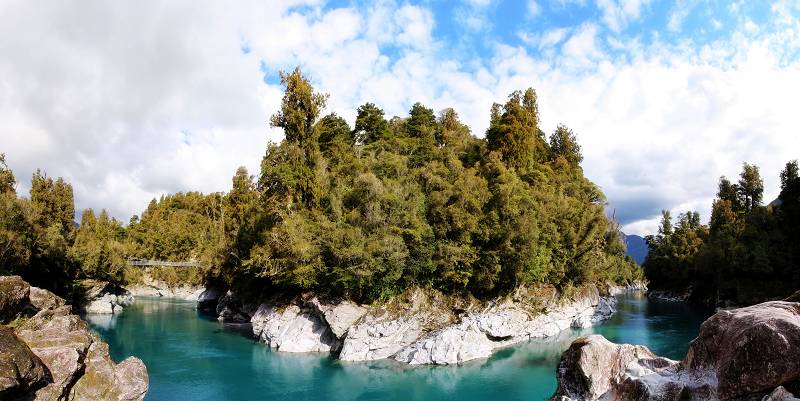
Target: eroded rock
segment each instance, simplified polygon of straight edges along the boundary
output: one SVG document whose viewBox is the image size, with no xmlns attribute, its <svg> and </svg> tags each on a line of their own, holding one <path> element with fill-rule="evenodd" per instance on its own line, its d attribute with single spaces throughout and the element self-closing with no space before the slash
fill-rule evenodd
<svg viewBox="0 0 800 401">
<path fill-rule="evenodd" d="M 793 399 L 778 387 L 800 382 L 800 303 L 774 301 L 738 309 L 718 312 L 702 324 L 698 338 L 692 342 L 686 357 L 680 362 L 657 357 L 645 347 L 612 344 L 600 335 L 578 338 L 563 355 L 557 372 L 558 388 L 553 400 L 639 400 L 643 401 L 684 400 L 728 400 Z"/>
<path fill-rule="evenodd" d="M 340 343 L 325 321 L 312 311 L 293 304 L 282 307 L 278 307 L 266 303 L 259 306 L 251 321 L 254 335 L 274 349 L 285 352 L 334 352 L 339 349 Z"/>
<path fill-rule="evenodd" d="M 84 301 L 82 307 L 85 313 L 92 314 L 108 314 L 121 313 L 124 307 L 128 306 L 134 302 L 134 298 L 129 291 L 114 284 L 103 281 L 86 279 L 79 283 L 84 289 Z"/>
<path fill-rule="evenodd" d="M 26 307 L 29 302 L 30 285 L 18 276 L 0 276 L 0 323 L 7 323 L 25 314 L 26 312 Z"/>
</svg>

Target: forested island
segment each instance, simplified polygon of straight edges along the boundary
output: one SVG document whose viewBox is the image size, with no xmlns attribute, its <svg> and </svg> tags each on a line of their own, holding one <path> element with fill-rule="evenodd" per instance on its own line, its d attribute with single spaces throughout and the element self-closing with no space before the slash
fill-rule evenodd
<svg viewBox="0 0 800 401">
<path fill-rule="evenodd" d="M 485 299 L 509 293 L 518 287 L 548 285 L 563 290 L 598 283 L 626 284 L 642 279 L 641 270 L 626 256 L 618 226 L 604 214 L 605 197 L 598 187 L 583 176 L 581 151 L 574 132 L 562 125 L 548 136 L 539 128 L 538 100 L 534 89 L 513 92 L 505 103 L 491 107 L 491 122 L 484 139 L 474 136 L 452 108 L 439 112 L 415 103 L 406 117 L 386 118 L 379 107 L 369 102 L 358 108 L 354 128 L 336 114 L 323 115 L 328 95 L 317 93 L 299 70 L 280 75 L 285 91 L 280 110 L 269 121 L 284 130 L 285 140 L 267 147 L 258 176 L 239 167 L 227 193 L 175 193 L 155 199 L 125 225 L 102 211 L 83 210 L 79 224 L 74 223 L 75 208 L 70 183 L 38 171 L 32 177 L 29 198 L 16 195 L 16 178 L 2 159 L 0 163 L 0 266 L 5 273 L 18 274 L 33 284 L 67 296 L 76 279 L 92 278 L 127 285 L 139 280 L 142 272 L 125 265 L 130 258 L 199 262 L 205 269 L 153 269 L 149 273 L 173 284 L 181 282 L 293 292 L 314 291 L 365 303 L 387 300 L 411 288 L 425 288 L 444 293 Z"/>
</svg>

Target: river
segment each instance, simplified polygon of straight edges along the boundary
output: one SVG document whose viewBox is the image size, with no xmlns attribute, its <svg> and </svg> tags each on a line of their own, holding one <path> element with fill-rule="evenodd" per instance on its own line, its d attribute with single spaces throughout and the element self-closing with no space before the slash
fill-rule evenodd
<svg viewBox="0 0 800 401">
<path fill-rule="evenodd" d="M 612 341 L 645 345 L 658 354 L 675 359 L 683 358 L 690 340 L 696 336 L 700 324 L 709 314 L 678 303 L 650 300 L 639 294 L 621 296 L 617 313 L 605 323 L 595 328 L 578 331 L 568 329 L 555 339 L 531 342 L 501 350 L 488 359 L 457 366 L 410 367 L 389 361 L 366 363 L 346 363 L 326 356 L 272 352 L 264 345 L 253 340 L 248 333 L 219 323 L 212 318 L 198 313 L 193 302 L 140 298 L 120 315 L 86 317 L 93 329 L 109 343 L 112 357 L 118 362 L 131 355 L 141 358 L 148 368 L 150 389 L 145 401 L 229 400 L 420 400 L 545 400 L 554 392 L 556 367 L 561 353 L 577 335 L 592 333 L 602 334 Z"/>
</svg>

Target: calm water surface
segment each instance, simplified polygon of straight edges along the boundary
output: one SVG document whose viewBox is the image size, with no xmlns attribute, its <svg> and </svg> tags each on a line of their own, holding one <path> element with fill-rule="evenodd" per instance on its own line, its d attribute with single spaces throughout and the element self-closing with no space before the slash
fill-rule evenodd
<svg viewBox="0 0 800 401">
<path fill-rule="evenodd" d="M 646 345 L 659 355 L 681 359 L 708 313 L 692 309 L 682 304 L 648 300 L 639 294 L 620 297 L 619 311 L 605 324 L 588 330 L 563 332 L 558 338 L 545 341 L 534 341 L 499 351 L 490 358 L 455 367 L 409 367 L 388 361 L 369 363 L 346 363 L 325 356 L 271 352 L 266 346 L 255 341 L 245 332 L 221 325 L 215 319 L 197 313 L 194 303 L 153 299 L 137 299 L 136 303 L 119 316 L 86 316 L 92 326 L 110 345 L 112 357 L 118 361 L 132 355 L 141 358 L 147 366 L 150 380 L 150 390 L 145 401 L 202 400 L 460 400 L 545 400 L 553 393 L 556 385 L 554 372 L 561 353 L 577 335 L 592 333 L 603 334 L 612 341 Z"/>
</svg>

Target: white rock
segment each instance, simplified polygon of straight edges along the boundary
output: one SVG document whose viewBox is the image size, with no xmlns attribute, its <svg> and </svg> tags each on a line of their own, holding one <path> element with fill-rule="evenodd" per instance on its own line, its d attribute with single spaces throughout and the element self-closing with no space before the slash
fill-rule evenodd
<svg viewBox="0 0 800 401">
<path fill-rule="evenodd" d="M 365 361 L 389 358 L 419 339 L 422 333 L 422 316 L 415 315 L 393 318 L 378 318 L 368 315 L 361 322 L 349 328 L 343 344 L 339 358 L 345 361 Z"/>
<path fill-rule="evenodd" d="M 338 347 L 338 341 L 324 321 L 314 314 L 307 310 L 303 310 L 296 305 L 289 305 L 281 310 L 272 305 L 262 303 L 256 311 L 251 320 L 254 335 L 276 350 L 286 352 L 328 352 L 335 351 Z"/>
<path fill-rule="evenodd" d="M 114 305 L 106 299 L 101 299 L 91 301 L 85 305 L 84 309 L 86 313 L 91 314 L 114 314 Z"/>
<path fill-rule="evenodd" d="M 342 340 L 350 327 L 363 316 L 367 313 L 368 309 L 348 301 L 343 301 L 335 305 L 322 303 L 316 296 L 310 300 L 305 304 L 312 307 L 317 311 L 319 315 L 322 315 L 336 337 Z"/>
</svg>

